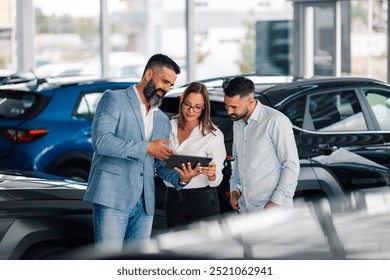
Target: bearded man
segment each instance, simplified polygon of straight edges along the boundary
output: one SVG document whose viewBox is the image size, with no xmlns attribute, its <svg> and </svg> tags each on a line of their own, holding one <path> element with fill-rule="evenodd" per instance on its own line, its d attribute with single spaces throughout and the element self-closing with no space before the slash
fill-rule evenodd
<svg viewBox="0 0 390 280">
<path fill-rule="evenodd" d="M 175 171 L 163 169 L 164 163 L 174 152 L 168 145 L 171 128 L 169 118 L 158 108 L 164 96 L 174 84 L 180 71 L 179 66 L 168 56 L 161 54 L 155 54 L 148 61 L 141 80 L 138 84 L 123 90 L 109 90 L 104 93 L 98 104 L 94 117 L 92 127 L 92 141 L 94 153 L 87 189 L 83 200 L 92 202 L 95 242 L 99 249 L 120 250 L 129 242 L 150 238 L 155 206 L 154 176 L 156 172 L 165 180 L 180 188 L 179 181 L 189 181 L 196 172 L 191 170 Z"/>
<path fill-rule="evenodd" d="M 263 105 L 254 98 L 255 87 L 252 80 L 240 76 L 224 83 L 224 103 L 228 114 L 233 121 L 233 154 L 234 158 L 232 176 L 230 180 L 230 205 L 238 212 L 248 212 L 281 206 L 292 206 L 300 168 L 299 159 L 291 122 L 287 117 L 277 110 Z"/>
</svg>

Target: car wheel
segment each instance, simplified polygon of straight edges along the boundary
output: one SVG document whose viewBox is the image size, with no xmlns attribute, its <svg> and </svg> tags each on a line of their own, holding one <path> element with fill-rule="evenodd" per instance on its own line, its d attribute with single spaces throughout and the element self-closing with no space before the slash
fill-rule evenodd
<svg viewBox="0 0 390 280">
<path fill-rule="evenodd" d="M 80 168 L 74 167 L 65 166 L 56 171 L 55 174 L 61 176 L 70 178 L 81 181 L 86 182 L 88 181 L 88 175 L 89 175 L 87 171 Z"/>
</svg>

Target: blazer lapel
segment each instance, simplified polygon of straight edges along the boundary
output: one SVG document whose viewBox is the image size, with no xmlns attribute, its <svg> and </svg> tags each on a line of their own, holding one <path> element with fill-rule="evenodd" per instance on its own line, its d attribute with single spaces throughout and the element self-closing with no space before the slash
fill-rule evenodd
<svg viewBox="0 0 390 280">
<path fill-rule="evenodd" d="M 142 136 L 143 141 L 145 138 L 145 128 L 142 116 L 142 112 L 140 106 L 139 100 L 137 96 L 135 95 L 137 94 L 133 88 L 133 86 L 132 86 L 127 89 L 126 88 L 128 99 L 129 97 L 129 102 L 133 111 L 139 127 Z"/>
</svg>

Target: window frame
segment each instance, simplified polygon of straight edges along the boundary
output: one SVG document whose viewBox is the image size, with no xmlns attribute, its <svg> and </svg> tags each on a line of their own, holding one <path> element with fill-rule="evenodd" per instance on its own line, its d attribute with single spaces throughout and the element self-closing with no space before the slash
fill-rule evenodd
<svg viewBox="0 0 390 280">
<path fill-rule="evenodd" d="M 314 92 L 306 93 L 306 101 L 305 108 L 304 119 L 302 127 L 303 129 L 312 133 L 324 133 L 328 134 L 351 133 L 357 133 L 355 132 L 364 133 L 376 129 L 380 126 L 377 125 L 375 126 L 372 120 L 373 111 L 371 115 L 367 109 L 368 99 L 362 95 L 365 95 L 356 87 L 344 87 L 342 88 L 336 88 L 331 90 L 325 89 L 320 90 Z M 312 121 L 309 109 L 310 102 L 309 104 L 310 99 L 313 95 L 328 94 L 338 93 L 343 92 L 350 91 L 354 92 L 357 99 L 361 108 L 364 119 L 367 127 L 366 130 L 343 130 L 337 131 L 339 130 L 331 131 L 332 130 L 326 131 L 316 130 Z M 370 88 L 369 86 L 365 88 Z"/>
</svg>

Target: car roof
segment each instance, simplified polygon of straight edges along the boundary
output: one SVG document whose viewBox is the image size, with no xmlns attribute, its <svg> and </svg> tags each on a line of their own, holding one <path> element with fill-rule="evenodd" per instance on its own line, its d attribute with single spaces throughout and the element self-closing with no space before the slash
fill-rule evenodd
<svg viewBox="0 0 390 280">
<path fill-rule="evenodd" d="M 264 89 L 256 90 L 255 94 L 265 97 L 271 105 L 275 105 L 282 100 L 289 96 L 293 97 L 294 96 L 308 90 L 316 90 L 338 88 L 356 86 L 382 86 L 387 87 L 390 89 L 389 85 L 384 82 L 375 79 L 363 77 L 324 77 L 320 78 L 313 78 L 305 79 L 294 81 L 290 83 L 284 83 L 280 84 Z"/>
<path fill-rule="evenodd" d="M 224 95 L 222 85 L 224 82 L 236 77 L 245 77 L 252 80 L 255 85 L 256 92 L 259 92 L 263 90 L 274 86 L 279 84 L 290 83 L 301 78 L 290 76 L 266 76 L 255 74 L 242 74 L 240 75 L 215 77 L 207 79 L 197 80 L 197 82 L 203 83 L 207 87 L 209 94 L 211 100 L 219 101 L 223 101 Z M 189 83 L 173 88 L 165 97 L 178 97 L 182 94 L 185 89 L 189 84 Z"/>
<path fill-rule="evenodd" d="M 241 75 L 223 76 L 219 77 L 215 77 L 207 79 L 198 80 L 198 82 L 200 82 L 204 84 L 208 87 L 222 87 L 223 82 L 227 81 L 236 77 L 245 77 L 252 80 L 253 81 L 255 85 L 273 85 L 277 84 L 290 82 L 295 80 L 298 78 L 291 76 L 267 76 L 255 74 L 239 74 Z M 188 86 L 188 82 L 187 84 L 182 86 L 183 87 L 184 87 Z"/>
</svg>

